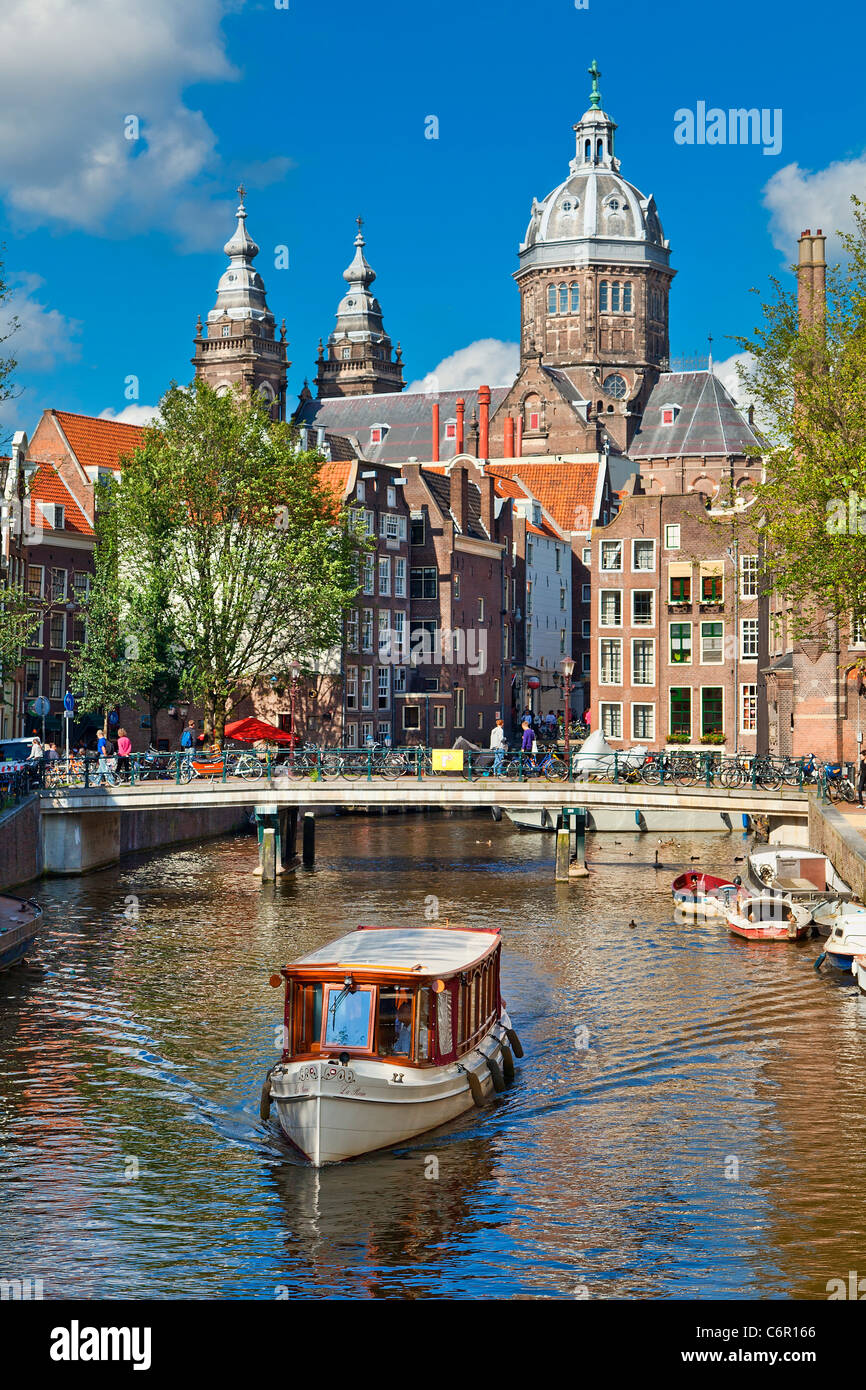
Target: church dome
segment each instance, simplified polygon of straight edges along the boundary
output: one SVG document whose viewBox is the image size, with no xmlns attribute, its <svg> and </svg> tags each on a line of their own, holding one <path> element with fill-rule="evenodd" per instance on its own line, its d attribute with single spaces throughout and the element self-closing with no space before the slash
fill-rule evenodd
<svg viewBox="0 0 866 1390">
<path fill-rule="evenodd" d="M 590 260 L 655 260 L 667 265 L 670 251 L 652 195 L 646 196 L 623 177 L 614 150 L 615 123 L 601 107 L 597 81 L 600 74 L 595 61 L 590 69 L 593 80 L 590 107 L 574 127 L 577 148 L 566 179 L 541 201 L 534 198 L 527 232 L 520 249 L 521 265 L 568 261 L 575 264 Z"/>
<path fill-rule="evenodd" d="M 238 320 L 255 320 L 272 329 L 275 321 L 267 306 L 264 281 L 252 264 L 260 249 L 246 229 L 246 213 L 243 188 L 240 188 L 240 204 L 236 211 L 237 224 L 234 234 L 224 247 L 225 254 L 230 257 L 230 263 L 218 281 L 216 305 L 208 314 L 208 323 L 227 318 Z"/>
</svg>

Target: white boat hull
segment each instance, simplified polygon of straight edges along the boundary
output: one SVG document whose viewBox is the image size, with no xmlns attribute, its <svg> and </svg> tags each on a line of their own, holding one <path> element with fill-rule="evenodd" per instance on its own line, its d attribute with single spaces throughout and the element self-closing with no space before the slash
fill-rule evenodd
<svg viewBox="0 0 866 1390">
<path fill-rule="evenodd" d="M 855 956 L 852 965 L 852 972 L 856 982 L 861 992 L 866 994 L 866 955 Z"/>
<path fill-rule="evenodd" d="M 495 1092 L 486 1057 L 494 1057 L 501 1064 L 501 1051 L 510 1022 L 505 1014 L 478 1046 L 457 1062 L 438 1067 L 400 1067 L 399 1063 L 368 1058 L 354 1059 L 344 1066 L 334 1059 L 280 1062 L 270 1075 L 270 1097 L 281 1130 L 286 1137 L 316 1168 L 397 1144 L 454 1120 L 475 1105 L 466 1072 L 471 1069 L 478 1078 L 486 1101 Z"/>
</svg>

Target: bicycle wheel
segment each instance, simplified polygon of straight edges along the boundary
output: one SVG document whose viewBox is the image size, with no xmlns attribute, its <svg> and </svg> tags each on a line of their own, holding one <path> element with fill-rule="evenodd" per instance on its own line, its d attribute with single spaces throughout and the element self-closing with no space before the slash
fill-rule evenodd
<svg viewBox="0 0 866 1390">
<path fill-rule="evenodd" d="M 367 754 L 359 752 L 357 753 L 349 752 L 342 756 L 339 772 L 345 780 L 356 780 L 367 775 L 368 767 Z"/>
<path fill-rule="evenodd" d="M 568 773 L 568 768 L 565 760 L 557 755 L 550 755 L 545 761 L 543 765 L 543 770 L 546 777 L 549 781 L 563 781 L 567 779 Z"/>
<path fill-rule="evenodd" d="M 506 761 L 500 774 L 509 780 L 518 780 L 520 773 L 520 763 L 518 757 L 514 756 Z"/>
<path fill-rule="evenodd" d="M 782 777 L 778 770 L 770 764 L 765 764 L 759 769 L 757 778 L 760 788 L 767 790 L 777 790 L 782 784 Z"/>
<path fill-rule="evenodd" d="M 396 752 L 389 752 L 383 755 L 379 769 L 384 777 L 389 780 L 395 780 L 402 776 L 406 770 L 406 763 L 403 755 Z"/>
<path fill-rule="evenodd" d="M 724 761 L 719 771 L 719 783 L 721 787 L 730 789 L 738 787 L 742 781 L 742 771 L 738 763 L 734 761 Z"/>
<path fill-rule="evenodd" d="M 841 783 L 842 794 L 847 802 L 852 803 L 857 799 L 857 794 L 855 788 L 847 777 Z"/>
<path fill-rule="evenodd" d="M 258 780 L 263 776 L 264 769 L 259 759 L 250 755 L 244 755 L 238 760 L 237 773 L 245 780 Z"/>
<path fill-rule="evenodd" d="M 673 760 L 672 767 L 672 778 L 678 786 L 692 786 L 698 779 L 698 768 L 694 759 L 686 755 Z"/>
<path fill-rule="evenodd" d="M 646 761 L 640 771 L 641 779 L 644 783 L 651 785 L 660 783 L 661 779 L 661 764 L 656 761 Z"/>
</svg>

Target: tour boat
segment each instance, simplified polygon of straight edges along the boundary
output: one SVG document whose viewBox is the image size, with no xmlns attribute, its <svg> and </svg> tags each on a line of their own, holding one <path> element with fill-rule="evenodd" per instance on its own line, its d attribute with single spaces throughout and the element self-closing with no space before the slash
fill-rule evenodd
<svg viewBox="0 0 866 1390">
<path fill-rule="evenodd" d="M 24 958 L 28 949 L 37 935 L 42 925 L 42 909 L 35 901 L 22 899 L 9 895 L 0 895 L 0 971 L 6 970 Z"/>
<path fill-rule="evenodd" d="M 282 1058 L 268 1073 L 262 1091 L 261 1119 L 266 1120 L 273 1104 L 283 1134 L 317 1167 L 397 1144 L 450 1121 L 504 1088 L 514 1075 L 514 1058 L 523 1052 L 500 993 L 500 936 L 498 930 L 430 925 L 405 928 L 363 926 L 283 968 L 270 982 L 277 985 L 286 980 Z"/>
<path fill-rule="evenodd" d="M 729 929 L 734 935 L 750 941 L 789 941 L 802 939 L 811 931 L 811 908 L 770 895 L 761 895 L 741 898 L 727 910 L 727 922 Z"/>
<path fill-rule="evenodd" d="M 682 913 L 691 916 L 701 916 L 726 917 L 729 907 L 740 891 L 739 885 L 727 880 L 703 873 L 689 872 L 680 875 L 673 881 L 672 892 L 677 909 Z"/>
<path fill-rule="evenodd" d="M 816 906 L 830 895 L 837 897 L 851 894 L 850 888 L 838 875 L 828 857 L 802 848 L 773 846 L 764 848 L 749 855 L 747 862 L 747 871 L 750 885 L 763 896 L 774 896 L 806 906 Z"/>
<path fill-rule="evenodd" d="M 820 929 L 826 929 L 829 933 L 823 952 L 816 962 L 817 967 L 825 961 L 844 972 L 853 971 L 854 956 L 866 954 L 866 907 L 859 903 L 836 900 L 819 904 L 813 911 L 813 920 Z"/>
</svg>

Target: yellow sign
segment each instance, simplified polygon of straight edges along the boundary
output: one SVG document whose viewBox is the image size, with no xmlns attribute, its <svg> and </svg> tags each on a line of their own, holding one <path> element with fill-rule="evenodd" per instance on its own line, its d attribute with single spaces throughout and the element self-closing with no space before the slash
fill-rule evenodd
<svg viewBox="0 0 866 1390">
<path fill-rule="evenodd" d="M 432 767 L 434 772 L 463 771 L 464 763 L 464 753 L 462 749 L 433 749 L 432 754 Z"/>
</svg>

